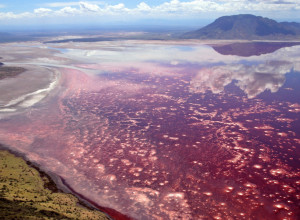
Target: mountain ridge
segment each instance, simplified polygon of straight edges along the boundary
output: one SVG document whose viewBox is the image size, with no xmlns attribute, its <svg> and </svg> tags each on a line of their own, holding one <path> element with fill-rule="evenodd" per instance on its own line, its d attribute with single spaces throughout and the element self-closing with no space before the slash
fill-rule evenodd
<svg viewBox="0 0 300 220">
<path fill-rule="evenodd" d="M 193 39 L 232 39 L 255 40 L 279 40 L 300 39 L 300 23 L 292 22 L 278 22 L 272 19 L 260 16 L 257 16 L 249 14 L 240 14 L 238 15 L 224 16 L 217 18 L 214 22 L 202 28 L 195 31 L 188 32 L 182 35 L 182 38 Z"/>
</svg>

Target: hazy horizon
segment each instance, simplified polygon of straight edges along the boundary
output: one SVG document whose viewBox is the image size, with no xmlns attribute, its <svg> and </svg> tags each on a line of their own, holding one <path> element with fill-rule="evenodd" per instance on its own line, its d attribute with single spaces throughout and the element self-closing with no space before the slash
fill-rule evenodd
<svg viewBox="0 0 300 220">
<path fill-rule="evenodd" d="M 214 19 L 210 19 L 196 20 L 188 20 L 176 22 L 171 23 L 169 20 L 161 20 L 157 23 L 155 19 L 151 20 L 145 20 L 138 22 L 115 23 L 99 24 L 63 24 L 53 24 L 41 25 L 43 24 L 35 25 L 20 25 L 16 24 L 14 25 L 0 24 L 0 32 L 25 32 L 48 31 L 56 31 L 60 32 L 64 31 L 68 32 L 89 31 L 131 31 L 164 32 L 181 31 L 185 31 L 197 29 L 205 26 L 210 23 L 214 21 Z"/>
<path fill-rule="evenodd" d="M 297 0 L 263 1 L 257 1 L 247 0 L 243 1 L 227 0 L 220 1 L 214 0 L 195 0 L 185 1 L 173 0 L 167 1 L 163 0 L 151 1 L 133 1 L 125 0 L 121 1 L 117 0 L 105 1 L 73 1 L 69 0 L 61 1 L 53 1 L 49 0 L 41 2 L 36 0 L 24 3 L 19 0 L 3 0 L 0 4 L 0 31 L 48 30 L 66 29 L 67 30 L 88 30 L 97 29 L 120 30 L 161 30 L 168 29 L 172 30 L 191 29 L 203 27 L 213 21 L 217 18 L 222 16 L 238 14 L 251 14 L 270 18 L 279 22 L 284 21 L 300 21 L 300 4 Z"/>
</svg>

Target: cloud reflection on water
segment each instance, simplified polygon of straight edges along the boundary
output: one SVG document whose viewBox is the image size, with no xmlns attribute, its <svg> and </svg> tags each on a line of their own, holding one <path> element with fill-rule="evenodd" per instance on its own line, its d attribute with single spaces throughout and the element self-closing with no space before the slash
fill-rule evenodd
<svg viewBox="0 0 300 220">
<path fill-rule="evenodd" d="M 105 50 L 76 49 L 76 48 L 70 49 L 66 54 L 62 55 L 73 59 L 88 60 L 90 64 L 77 65 L 86 68 L 98 69 L 102 72 L 123 72 L 133 71 L 142 74 L 174 75 L 174 78 L 178 73 L 185 74 L 195 74 L 191 81 L 190 92 L 204 92 L 209 89 L 214 93 L 218 93 L 223 91 L 225 86 L 236 80 L 237 86 L 247 94 L 248 98 L 252 98 L 269 89 L 274 94 L 285 83 L 285 75 L 292 70 L 300 70 L 299 47 L 287 44 L 276 44 L 276 51 L 268 54 L 270 47 L 263 47 L 263 43 L 259 43 L 259 47 L 254 43 L 242 43 L 234 44 L 234 47 L 228 47 L 230 51 L 225 52 L 227 46 L 218 46 L 223 48 L 223 54 L 217 53 L 213 48 L 203 44 L 179 45 L 169 45 L 163 44 L 159 46 L 148 43 L 141 45 L 131 45 L 125 49 L 122 44 L 118 46 L 118 42 L 112 42 L 110 47 L 117 46 L 112 50 L 108 50 L 105 44 Z M 245 57 L 245 49 L 250 51 L 249 57 Z M 253 46 L 256 51 L 253 56 Z M 243 49 L 237 49 L 238 45 Z M 120 47 L 120 50 L 116 50 L 116 47 Z M 258 48 L 261 51 L 257 52 Z"/>
<path fill-rule="evenodd" d="M 253 98 L 266 90 L 269 90 L 273 93 L 277 92 L 280 87 L 284 84 L 285 80 L 285 74 L 291 71 L 293 67 L 292 63 L 276 61 L 271 61 L 256 65 L 232 64 L 234 65 L 224 65 L 201 69 L 195 77 L 191 81 L 190 92 L 200 93 L 199 92 L 203 93 L 210 89 L 214 93 L 219 93 L 223 91 L 224 87 L 228 85 L 235 80 L 238 82 L 234 83 L 247 94 L 248 98 Z"/>
</svg>

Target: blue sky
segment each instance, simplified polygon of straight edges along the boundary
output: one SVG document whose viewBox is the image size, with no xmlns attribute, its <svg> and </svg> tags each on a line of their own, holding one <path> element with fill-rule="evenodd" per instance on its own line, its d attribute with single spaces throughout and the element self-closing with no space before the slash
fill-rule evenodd
<svg viewBox="0 0 300 220">
<path fill-rule="evenodd" d="M 130 23 L 134 22 L 141 23 L 147 21 L 166 21 L 171 22 L 186 21 L 187 25 L 192 21 L 196 22 L 203 20 L 212 20 L 220 16 L 244 13 L 249 13 L 272 18 L 281 21 L 285 20 L 292 21 L 300 21 L 300 0 L 167 0 L 144 0 L 140 1 L 134 0 L 104 0 L 86 1 L 66 0 L 62 1 L 38 0 L 32 0 L 28 1 L 20 0 L 0 0 L 0 26 L 7 25 L 30 25 L 81 24 L 92 24 L 97 25 L 119 23 Z"/>
</svg>

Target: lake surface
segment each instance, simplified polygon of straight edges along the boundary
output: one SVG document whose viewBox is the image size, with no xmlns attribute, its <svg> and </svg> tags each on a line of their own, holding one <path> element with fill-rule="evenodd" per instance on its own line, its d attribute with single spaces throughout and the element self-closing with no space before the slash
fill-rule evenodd
<svg viewBox="0 0 300 220">
<path fill-rule="evenodd" d="M 214 49 L 201 43 L 132 41 L 51 44 L 48 49 L 35 47 L 34 50 L 43 50 L 44 57 L 19 58 L 10 62 L 23 62 L 38 66 L 47 66 L 61 72 L 60 83 L 49 96 L 39 103 L 18 114 L 3 116 L 0 120 L 0 141 L 25 155 L 43 168 L 60 176 L 74 191 L 101 206 L 111 208 L 133 219 L 295 219 L 299 216 L 300 178 L 300 46 L 273 48 L 266 44 L 256 45 L 253 54 L 244 52 L 249 45 L 249 52 L 254 50 L 252 44 L 231 47 L 214 45 Z M 31 47 L 25 47 L 26 52 L 30 53 Z"/>
</svg>

